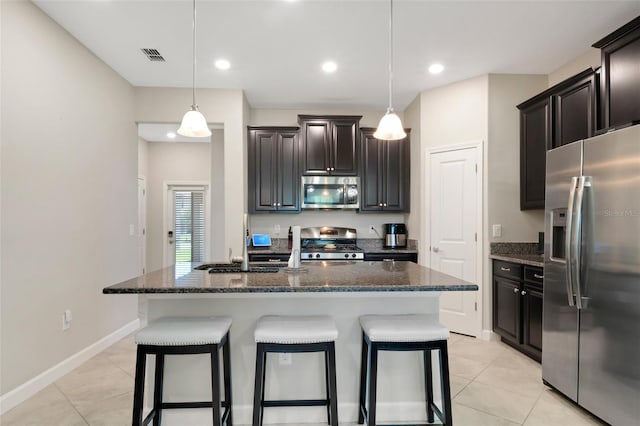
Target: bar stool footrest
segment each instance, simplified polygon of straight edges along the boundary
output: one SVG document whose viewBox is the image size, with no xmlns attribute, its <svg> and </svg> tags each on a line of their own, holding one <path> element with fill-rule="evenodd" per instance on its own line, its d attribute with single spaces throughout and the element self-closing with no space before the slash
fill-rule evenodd
<svg viewBox="0 0 640 426">
<path fill-rule="evenodd" d="M 329 405 L 330 400 L 324 399 L 315 399 L 313 400 L 275 400 L 263 401 L 262 404 L 263 407 L 289 407 L 312 406 L 325 406 Z"/>
</svg>

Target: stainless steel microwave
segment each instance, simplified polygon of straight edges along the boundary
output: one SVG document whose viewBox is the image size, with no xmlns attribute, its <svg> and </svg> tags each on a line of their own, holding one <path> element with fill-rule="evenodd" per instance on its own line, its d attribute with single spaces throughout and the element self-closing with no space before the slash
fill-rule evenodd
<svg viewBox="0 0 640 426">
<path fill-rule="evenodd" d="M 347 176 L 302 176 L 301 195 L 301 205 L 302 209 L 358 209 L 360 201 L 359 184 L 359 177 Z"/>
</svg>

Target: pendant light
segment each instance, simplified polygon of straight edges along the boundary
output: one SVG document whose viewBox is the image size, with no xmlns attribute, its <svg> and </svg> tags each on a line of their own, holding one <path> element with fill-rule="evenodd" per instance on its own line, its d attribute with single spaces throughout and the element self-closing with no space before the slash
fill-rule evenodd
<svg viewBox="0 0 640 426">
<path fill-rule="evenodd" d="M 186 112 L 182 120 L 180 127 L 177 131 L 178 134 L 188 137 L 206 137 L 211 136 L 211 132 L 208 126 L 205 118 L 202 113 L 199 112 L 195 97 L 196 75 L 196 0 L 193 0 L 193 70 L 192 105 L 190 110 Z"/>
<path fill-rule="evenodd" d="M 389 105 L 385 114 L 380 121 L 378 127 L 373 136 L 377 139 L 386 140 L 399 140 L 405 138 L 406 134 L 402 125 L 400 118 L 396 115 L 392 106 L 392 91 L 393 69 L 393 0 L 389 0 L 389 72 L 388 76 L 389 86 Z"/>
</svg>

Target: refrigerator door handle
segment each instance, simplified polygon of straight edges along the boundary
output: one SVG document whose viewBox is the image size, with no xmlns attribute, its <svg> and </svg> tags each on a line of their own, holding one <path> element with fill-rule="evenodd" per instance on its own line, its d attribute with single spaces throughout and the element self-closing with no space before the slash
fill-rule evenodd
<svg viewBox="0 0 640 426">
<path fill-rule="evenodd" d="M 574 244 L 575 262 L 572 263 L 572 269 L 575 265 L 573 286 L 575 291 L 575 300 L 578 309 L 583 309 L 587 307 L 583 304 L 582 295 L 582 275 L 581 277 L 582 248 L 583 207 L 585 188 L 591 187 L 591 176 L 582 176 L 578 178 L 577 184 L 575 205 L 576 211 L 576 218 L 574 223 L 575 229 L 575 234 L 573 240 Z"/>
<path fill-rule="evenodd" d="M 578 182 L 578 177 L 572 177 L 571 181 L 568 201 L 565 239 L 566 275 L 566 280 L 568 303 L 571 307 L 575 306 L 574 297 L 573 269 L 574 259 L 573 251 L 574 245 L 574 222 L 573 217 L 576 191 L 576 187 Z"/>
</svg>

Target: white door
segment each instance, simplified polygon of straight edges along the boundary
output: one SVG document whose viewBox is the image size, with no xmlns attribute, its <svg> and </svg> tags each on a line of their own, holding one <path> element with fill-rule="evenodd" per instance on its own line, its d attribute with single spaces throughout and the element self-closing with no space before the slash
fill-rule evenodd
<svg viewBox="0 0 640 426">
<path fill-rule="evenodd" d="M 430 156 L 430 222 L 428 226 L 430 238 L 430 264 L 431 268 L 479 285 L 477 270 L 479 262 L 477 258 L 477 237 L 478 217 L 481 213 L 478 185 L 477 165 L 479 161 L 478 154 L 480 149 L 475 147 L 439 152 L 432 152 Z M 440 318 L 442 323 L 452 331 L 477 337 L 481 329 L 481 318 L 478 314 L 477 307 L 478 292 L 443 292 L 440 299 Z"/>
<path fill-rule="evenodd" d="M 182 268 L 189 272 L 189 265 L 184 262 L 205 262 L 207 251 L 207 199 L 207 188 L 203 186 L 171 185 L 168 188 L 167 205 L 167 213 L 165 241 L 165 266 L 180 264 Z"/>
<path fill-rule="evenodd" d="M 146 183 L 144 177 L 138 177 L 138 236 L 139 258 L 139 275 L 144 275 L 146 272 Z"/>
</svg>

